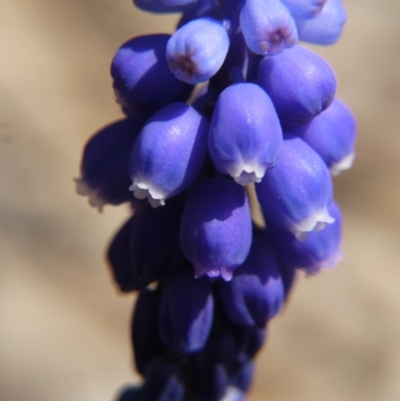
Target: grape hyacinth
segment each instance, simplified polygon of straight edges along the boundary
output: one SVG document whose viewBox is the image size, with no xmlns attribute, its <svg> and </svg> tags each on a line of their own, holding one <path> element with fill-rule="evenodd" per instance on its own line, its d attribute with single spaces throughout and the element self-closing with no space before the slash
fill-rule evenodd
<svg viewBox="0 0 400 401">
<path fill-rule="evenodd" d="M 324 45 L 333 44 L 340 38 L 347 14 L 341 0 L 134 0 L 134 4 L 145 12 L 182 14 L 174 34 L 159 33 L 132 38 L 120 47 L 111 63 L 114 92 L 125 116 L 97 132 L 88 142 L 83 153 L 80 178 L 75 179 L 77 192 L 88 197 L 91 205 L 102 210 L 106 204 L 130 203 L 131 214 L 108 245 L 107 261 L 120 292 L 137 292 L 137 301 L 133 312 L 131 336 L 135 365 L 144 382 L 123 389 L 117 396 L 116 401 L 244 401 L 252 380 L 255 356 L 266 340 L 270 321 L 283 310 L 298 272 L 315 275 L 322 269 L 333 267 L 341 258 L 342 214 L 333 197 L 332 177 L 352 166 L 356 132 L 355 119 L 346 105 L 335 97 L 336 77 L 328 63 L 300 42 Z M 258 198 L 265 224 L 253 221 L 248 197 L 252 193 Z"/>
</svg>

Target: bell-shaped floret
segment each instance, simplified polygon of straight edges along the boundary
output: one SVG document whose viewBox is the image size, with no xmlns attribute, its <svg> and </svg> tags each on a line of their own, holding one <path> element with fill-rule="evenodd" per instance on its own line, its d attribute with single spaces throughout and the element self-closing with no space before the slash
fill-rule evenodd
<svg viewBox="0 0 400 401">
<path fill-rule="evenodd" d="M 131 235 L 130 249 L 131 265 L 141 284 L 145 286 L 155 281 L 165 279 L 174 274 L 182 263 L 184 259 L 183 253 L 180 246 L 179 237 L 180 222 L 185 200 L 180 197 L 171 199 L 163 208 L 154 209 L 148 203 L 145 209 L 137 215 L 136 222 Z"/>
<path fill-rule="evenodd" d="M 183 103 L 172 103 L 159 110 L 146 124 L 135 142 L 131 155 L 130 174 L 133 183 L 130 189 L 134 192 L 135 198 L 142 199 L 147 198 L 153 207 L 165 204 L 165 199 L 174 196 L 188 188 L 200 171 L 206 155 L 207 145 L 208 123 L 207 119 L 199 114 L 194 108 Z"/>
<path fill-rule="evenodd" d="M 240 12 L 240 25 L 248 47 L 256 54 L 265 55 L 275 55 L 292 46 L 297 42 L 297 32 L 296 25 L 288 9 L 284 6 L 280 0 L 246 0 Z"/>
<path fill-rule="evenodd" d="M 321 12 L 327 0 L 281 0 L 283 4 L 287 7 L 292 15 L 297 18 L 308 19 L 312 19 L 317 17 Z"/>
<path fill-rule="evenodd" d="M 183 401 L 185 391 L 183 373 L 179 364 L 177 364 L 158 359 L 151 363 L 146 370 L 145 375 L 145 381 L 142 390 L 141 397 L 141 401 Z"/>
<path fill-rule="evenodd" d="M 321 57 L 309 50 L 301 46 L 297 45 L 274 57 L 265 57 L 259 66 L 259 73 L 258 77 L 260 85 L 268 93 L 272 100 L 282 124 L 286 126 L 300 125 L 307 122 L 327 108 L 331 103 L 334 97 L 336 89 L 336 78 L 329 64 Z"/>
<path fill-rule="evenodd" d="M 327 0 L 326 4 L 317 18 L 310 20 L 296 19 L 296 23 L 300 40 L 311 43 L 321 45 L 331 45 L 337 42 L 340 38 L 347 19 L 347 14 L 342 0 Z"/>
<path fill-rule="evenodd" d="M 327 223 L 330 224 L 334 222 L 334 218 L 329 214 L 328 207 L 332 198 L 332 181 L 328 169 L 318 154 L 300 138 L 292 135 L 285 136 L 280 156 L 277 166 L 266 173 L 261 183 L 256 184 L 256 192 L 265 218 L 278 226 L 291 232 L 298 238 L 304 237 L 305 233 L 320 229 Z"/>
<path fill-rule="evenodd" d="M 81 177 L 76 179 L 76 190 L 79 195 L 88 196 L 90 205 L 97 208 L 101 211 L 104 205 L 108 204 L 117 205 L 129 200 L 131 196 L 128 189 L 130 184 L 129 175 L 129 160 L 130 150 L 143 125 L 142 119 L 131 117 L 112 123 L 99 131 L 91 137 L 85 146 L 83 153 L 80 170 L 81 170 Z"/>
<path fill-rule="evenodd" d="M 336 203 L 332 201 L 328 209 L 331 216 L 335 219 L 334 223 L 326 225 L 322 230 L 312 232 L 303 240 L 299 240 L 291 233 L 275 226 L 273 223 L 268 223 L 268 227 L 267 231 L 277 253 L 284 263 L 290 266 L 303 269 L 309 274 L 315 274 L 319 272 L 321 268 L 331 268 L 335 266 L 342 256 L 340 249 L 342 234 L 342 219 L 339 207 Z"/>
<path fill-rule="evenodd" d="M 284 287 L 277 260 L 266 238 L 259 234 L 255 234 L 249 255 L 244 264 L 235 270 L 231 282 L 220 282 L 220 292 L 225 311 L 229 317 L 234 323 L 249 326 L 257 326 L 262 327 L 269 320 L 277 314 L 281 308 L 284 301 L 285 295 Z"/>
<path fill-rule="evenodd" d="M 206 81 L 210 78 L 219 70 L 223 63 L 227 54 L 229 47 L 229 36 L 221 22 L 213 18 L 206 17 L 193 20 L 179 28 L 168 41 L 166 54 L 170 69 L 175 75 L 177 79 L 191 84 L 195 84 Z"/>
<path fill-rule="evenodd" d="M 166 349 L 165 345 L 161 342 L 159 335 L 159 321 L 160 299 L 160 294 L 158 290 L 143 289 L 139 294 L 135 307 L 131 328 L 131 337 L 134 353 L 134 358 L 137 371 L 141 374 L 144 375 L 146 369 L 150 362 L 162 355 Z"/>
<path fill-rule="evenodd" d="M 208 140 L 210 155 L 219 172 L 231 175 L 238 184 L 245 185 L 254 182 L 260 182 L 266 171 L 275 166 L 282 142 L 282 131 L 277 114 L 269 97 L 262 88 L 255 84 L 247 83 L 240 83 L 228 87 L 220 95 L 217 101 L 210 126 Z"/>
<path fill-rule="evenodd" d="M 177 101 L 186 101 L 190 94 L 193 87 L 179 80 L 170 72 L 166 57 L 166 49 L 167 43 L 171 36 L 166 34 L 156 34 L 152 35 L 141 36 L 130 40 L 120 47 L 113 59 L 111 67 L 111 74 L 114 80 L 113 85 L 118 101 L 125 109 L 131 112 L 139 112 L 147 115 L 151 115 L 161 107 L 169 103 Z"/>
<path fill-rule="evenodd" d="M 221 277 L 226 280 L 231 280 L 233 270 L 244 262 L 250 249 L 252 236 L 251 218 L 249 206 L 245 191 L 240 185 L 223 178 L 215 178 L 203 181 L 196 186 L 191 193 L 183 214 L 180 232 L 181 244 L 185 255 L 194 265 L 196 278 L 206 274 L 210 277 Z"/>
<path fill-rule="evenodd" d="M 212 292 L 212 286 L 207 278 L 194 279 L 192 271 L 188 270 L 183 270 L 173 277 L 166 281 L 162 290 L 160 325 L 160 334 L 161 338 L 166 345 L 180 355 L 187 355 L 202 349 L 208 338 L 210 332 L 213 319 L 214 307 L 214 302 Z"/>
<path fill-rule="evenodd" d="M 332 175 L 337 175 L 342 171 L 350 168 L 354 159 L 354 150 L 356 135 L 356 122 L 354 117 L 348 107 L 338 99 L 334 99 L 331 105 L 323 112 L 314 118 L 308 123 L 291 130 L 291 133 L 298 135 L 314 149 L 323 159 L 330 170 Z"/>
<path fill-rule="evenodd" d="M 135 215 L 130 218 L 120 229 L 114 237 L 107 251 L 107 259 L 109 263 L 113 277 L 121 292 L 129 292 L 141 289 L 142 286 L 141 281 L 136 271 L 133 267 L 130 251 L 133 229 L 137 220 L 137 216 Z"/>
</svg>

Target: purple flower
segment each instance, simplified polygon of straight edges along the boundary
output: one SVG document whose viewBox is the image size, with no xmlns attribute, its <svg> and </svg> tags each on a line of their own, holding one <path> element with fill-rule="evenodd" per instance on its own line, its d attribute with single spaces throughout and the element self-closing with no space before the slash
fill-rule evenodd
<svg viewBox="0 0 400 401">
<path fill-rule="evenodd" d="M 219 172 L 231 175 L 238 184 L 245 185 L 254 182 L 260 182 L 266 170 L 275 166 L 282 142 L 282 130 L 275 109 L 268 95 L 257 85 L 249 83 L 240 83 L 228 87 L 220 95 L 217 101 L 210 126 L 208 140 L 210 155 Z"/>
<path fill-rule="evenodd" d="M 158 111 L 146 124 L 135 142 L 131 155 L 130 170 L 130 175 L 132 182 L 130 189 L 139 200 L 147 198 L 153 207 L 164 205 L 167 198 L 174 196 L 188 188 L 200 171 L 206 155 L 207 144 L 208 122 L 206 118 L 201 116 L 194 108 L 182 103 L 172 103 Z"/>
<path fill-rule="evenodd" d="M 245 261 L 251 246 L 252 233 L 250 211 L 247 198 L 244 190 L 240 185 L 223 178 L 215 178 L 200 182 L 192 191 L 183 214 L 180 233 L 181 243 L 185 256 L 194 264 L 195 276 L 200 277 L 205 274 L 210 277 L 216 277 L 220 276 L 225 280 L 231 280 L 233 270 Z"/>
<path fill-rule="evenodd" d="M 347 14 L 342 0 L 327 0 L 320 14 L 317 18 L 309 20 L 301 19 L 296 19 L 296 23 L 299 34 L 299 39 L 306 42 L 322 45 L 331 45 L 337 42 L 340 38 L 344 26 L 347 20 Z"/>
<path fill-rule="evenodd" d="M 243 265 L 236 269 L 230 282 L 220 282 L 220 288 L 221 298 L 227 314 L 234 323 L 249 326 L 264 326 L 266 322 L 276 315 L 280 310 L 285 298 L 285 294 L 284 287 L 277 260 L 266 238 L 259 234 L 253 236 L 253 243 L 248 257 Z"/>
<path fill-rule="evenodd" d="M 227 54 L 229 47 L 229 37 L 224 27 L 218 20 L 207 17 L 193 20 L 179 28 L 172 36 L 168 42 L 167 47 L 167 58 L 170 69 L 175 75 L 177 79 L 191 84 L 195 84 L 206 81 L 214 75 L 219 70 L 223 63 Z"/>
<path fill-rule="evenodd" d="M 291 129 L 291 133 L 299 136 L 313 148 L 322 158 L 330 170 L 332 175 L 338 175 L 341 171 L 351 168 L 354 158 L 354 150 L 356 135 L 356 124 L 355 119 L 348 107 L 338 99 L 334 99 L 331 105 L 323 112 L 314 118 L 307 124 Z"/>
<path fill-rule="evenodd" d="M 315 274 L 319 272 L 321 268 L 333 268 L 342 257 L 340 249 L 342 234 L 342 218 L 340 210 L 336 203 L 332 201 L 328 209 L 330 214 L 335 220 L 332 224 L 327 224 L 323 229 L 309 233 L 305 239 L 301 240 L 297 239 L 293 234 L 280 228 L 269 222 L 267 231 L 280 259 L 288 266 L 304 269 L 308 274 Z"/>
<path fill-rule="evenodd" d="M 299 138 L 289 134 L 285 138 L 277 166 L 266 173 L 261 183 L 256 184 L 256 192 L 265 218 L 271 221 L 279 227 L 292 232 L 297 237 L 303 237 L 305 233 L 322 228 L 326 223 L 330 224 L 334 222 L 334 218 L 329 214 L 328 207 L 332 198 L 332 181 L 328 170 L 323 161 L 315 151 Z"/>
<path fill-rule="evenodd" d="M 210 332 L 213 319 L 214 307 L 214 303 L 211 283 L 205 278 L 195 279 L 191 271 L 184 270 L 165 282 L 162 292 L 160 322 L 160 336 L 164 343 L 178 354 L 183 355 L 189 354 L 200 350 L 206 342 Z"/>
<path fill-rule="evenodd" d="M 246 0 L 240 12 L 240 25 L 248 47 L 256 54 L 267 55 L 274 55 L 281 52 L 286 48 L 292 47 L 297 41 L 297 31 L 295 23 L 288 9 L 278 0 Z"/>
<path fill-rule="evenodd" d="M 265 57 L 259 66 L 258 78 L 260 86 L 270 95 L 282 124 L 286 126 L 293 126 L 303 124 L 307 122 L 327 108 L 333 100 L 336 89 L 336 78 L 329 64 L 321 57 L 309 50 L 301 46 L 297 45 L 273 57 Z"/>
<path fill-rule="evenodd" d="M 281 0 L 282 2 L 289 10 L 294 17 L 298 18 L 307 19 L 305 20 L 316 18 L 321 12 L 325 6 L 327 0 Z"/>
<path fill-rule="evenodd" d="M 118 101 L 129 113 L 136 112 L 142 113 L 146 115 L 150 115 L 155 112 L 161 107 L 166 105 L 171 102 L 187 100 L 191 92 L 193 87 L 177 79 L 171 73 L 166 58 L 166 47 L 171 35 L 161 34 L 136 37 L 130 40 L 121 46 L 114 57 L 111 67 L 111 74 L 114 80 L 113 85 Z"/>
</svg>

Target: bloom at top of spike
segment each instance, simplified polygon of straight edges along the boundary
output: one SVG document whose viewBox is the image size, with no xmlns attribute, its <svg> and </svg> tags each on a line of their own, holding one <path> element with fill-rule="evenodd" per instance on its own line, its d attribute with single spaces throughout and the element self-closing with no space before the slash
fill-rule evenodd
<svg viewBox="0 0 400 401">
<path fill-rule="evenodd" d="M 339 40 L 343 30 L 343 28 L 347 20 L 347 14 L 342 0 L 327 0 L 326 4 L 319 15 L 315 19 L 307 20 L 298 18 L 296 20 L 296 24 L 299 34 L 299 39 L 303 41 L 320 45 L 331 45 L 335 43 Z"/>
<path fill-rule="evenodd" d="M 281 0 L 284 5 L 288 8 L 293 16 L 297 18 L 310 19 L 316 18 L 320 14 L 324 7 L 327 0 Z"/>
<path fill-rule="evenodd" d="M 221 22 L 213 18 L 207 17 L 192 20 L 177 30 L 168 41 L 166 54 L 170 69 L 175 75 L 177 79 L 191 84 L 195 84 L 206 81 L 214 75 L 222 65 L 228 52 L 229 46 L 229 36 Z"/>
<path fill-rule="evenodd" d="M 297 31 L 295 23 L 288 9 L 278 0 L 246 0 L 240 12 L 240 25 L 248 47 L 256 54 L 265 55 L 274 55 L 281 52 L 287 48 L 293 46 L 297 41 Z"/>
</svg>

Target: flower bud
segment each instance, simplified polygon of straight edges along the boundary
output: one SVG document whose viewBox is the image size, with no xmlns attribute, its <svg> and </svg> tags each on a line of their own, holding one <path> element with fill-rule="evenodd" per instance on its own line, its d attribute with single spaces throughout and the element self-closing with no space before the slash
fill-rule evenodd
<svg viewBox="0 0 400 401">
<path fill-rule="evenodd" d="M 279 312 L 284 301 L 285 295 L 284 287 L 276 258 L 266 238 L 258 234 L 253 235 L 253 243 L 249 255 L 244 263 L 234 271 L 233 277 L 230 282 L 220 282 L 220 292 L 225 311 L 229 317 L 234 323 L 249 326 L 255 326 L 262 327 L 273 317 Z"/>
<path fill-rule="evenodd" d="M 133 346 L 135 363 L 137 371 L 143 375 L 147 367 L 151 361 L 163 354 L 166 348 L 159 338 L 159 321 L 160 299 L 160 295 L 158 290 L 150 290 L 146 288 L 140 292 L 136 303 L 131 326 L 131 338 Z"/>
<path fill-rule="evenodd" d="M 205 17 L 193 20 L 179 28 L 172 36 L 168 42 L 167 47 L 167 59 L 170 69 L 175 75 L 177 79 L 191 84 L 195 84 L 206 81 L 214 75 L 223 64 L 229 48 L 229 37 L 223 25 L 217 20 L 213 18 Z"/>
<path fill-rule="evenodd" d="M 290 231 L 297 237 L 303 237 L 305 233 L 322 228 L 326 223 L 330 224 L 334 222 L 334 218 L 328 213 L 328 207 L 332 197 L 332 181 L 328 170 L 323 161 L 316 152 L 297 136 L 289 135 L 285 137 L 277 166 L 266 173 L 261 183 L 256 184 L 256 192 L 265 218 L 283 229 Z"/>
<path fill-rule="evenodd" d="M 133 183 L 130 188 L 138 199 L 148 198 L 150 204 L 154 207 L 165 204 L 165 199 L 174 196 L 188 188 L 200 171 L 206 155 L 208 127 L 208 120 L 203 117 L 192 107 L 182 103 L 172 103 L 159 110 L 146 124 L 135 142 L 131 155 L 130 174 Z"/>
<path fill-rule="evenodd" d="M 295 23 L 288 9 L 278 0 L 246 0 L 240 12 L 240 25 L 248 47 L 256 54 L 265 55 L 274 55 L 281 52 L 286 48 L 292 47 L 297 41 L 297 31 Z"/>
<path fill-rule="evenodd" d="M 296 19 L 296 23 L 299 34 L 299 39 L 303 41 L 319 45 L 331 45 L 337 42 L 340 38 L 342 31 L 347 19 L 347 14 L 342 0 L 327 0 L 322 12 L 314 19 L 308 20 L 300 19 Z"/>
<path fill-rule="evenodd" d="M 281 0 L 283 4 L 287 7 L 292 15 L 297 18 L 308 19 L 306 20 L 316 18 L 320 14 L 324 7 L 327 0 Z"/>
<path fill-rule="evenodd" d="M 297 127 L 290 132 L 299 136 L 313 148 L 322 158 L 330 170 L 332 175 L 337 175 L 342 171 L 350 168 L 354 159 L 354 150 L 356 134 L 356 122 L 351 112 L 344 103 L 335 98 L 331 105 L 323 112 L 314 118 L 309 123 Z"/>
<path fill-rule="evenodd" d="M 162 341 L 180 355 L 186 355 L 202 349 L 209 335 L 213 319 L 214 307 L 214 303 L 211 283 L 205 278 L 195 279 L 191 270 L 183 270 L 176 275 L 165 282 L 162 292 L 160 324 L 160 333 Z"/>
<path fill-rule="evenodd" d="M 297 45 L 274 57 L 265 57 L 259 66 L 258 77 L 260 86 L 268 93 L 272 100 L 282 124 L 286 126 L 290 126 L 304 124 L 310 120 L 328 107 L 332 101 L 334 97 L 336 89 L 336 78 L 329 64 L 321 57 L 309 50 L 301 46 Z"/>
<path fill-rule="evenodd" d="M 240 185 L 246 185 L 254 181 L 259 183 L 267 170 L 275 166 L 282 142 L 282 130 L 274 107 L 266 92 L 257 85 L 249 83 L 240 83 L 228 87 L 220 95 L 217 101 L 210 126 L 208 140 L 210 155 L 219 172 L 231 175 Z"/>
<path fill-rule="evenodd" d="M 129 292 L 141 289 L 142 286 L 140 278 L 133 266 L 130 253 L 131 241 L 133 231 L 135 224 L 138 220 L 136 215 L 130 218 L 120 229 L 113 239 L 107 251 L 107 259 L 109 263 L 113 277 L 121 292 Z"/>
<path fill-rule="evenodd" d="M 216 277 L 220 276 L 225 280 L 231 280 L 233 270 L 244 262 L 250 249 L 252 234 L 250 210 L 244 189 L 236 183 L 223 178 L 215 178 L 200 182 L 193 190 L 186 205 L 182 219 L 180 233 L 181 242 L 184 254 L 194 265 L 196 278 L 206 274 L 210 277 Z"/>
<path fill-rule="evenodd" d="M 156 34 L 137 37 L 130 40 L 120 47 L 112 61 L 111 74 L 114 80 L 113 85 L 118 101 L 123 107 L 131 112 L 139 112 L 149 116 L 166 104 L 177 101 L 186 101 L 192 90 L 192 86 L 176 79 L 169 69 L 166 59 L 166 48 L 170 35 L 164 34 Z"/>
<path fill-rule="evenodd" d="M 142 212 L 137 215 L 136 223 L 132 232 L 130 244 L 130 250 L 131 264 L 141 284 L 145 286 L 155 281 L 167 278 L 174 274 L 182 263 L 184 259 L 179 240 L 179 232 L 181 217 L 184 205 L 184 199 L 179 197 L 171 199 L 163 208 L 154 209 L 149 204 Z"/>
<path fill-rule="evenodd" d="M 131 117 L 112 123 L 99 131 L 91 137 L 85 146 L 83 153 L 81 164 L 81 178 L 75 179 L 76 185 L 76 190 L 79 195 L 88 196 L 90 205 L 97 208 L 101 211 L 105 204 L 117 205 L 130 199 L 129 187 L 130 183 L 129 176 L 129 160 L 130 150 L 143 125 L 143 121 L 136 117 Z"/>
<path fill-rule="evenodd" d="M 303 269 L 309 274 L 317 274 L 321 268 L 333 268 L 342 257 L 340 250 L 342 225 L 342 219 L 339 207 L 333 200 L 328 208 L 330 215 L 335 219 L 334 223 L 326 225 L 322 230 L 309 233 L 306 238 L 300 241 L 291 233 L 275 226 L 275 225 L 269 222 L 267 232 L 273 243 L 277 253 L 284 263 L 288 265 Z"/>
</svg>

